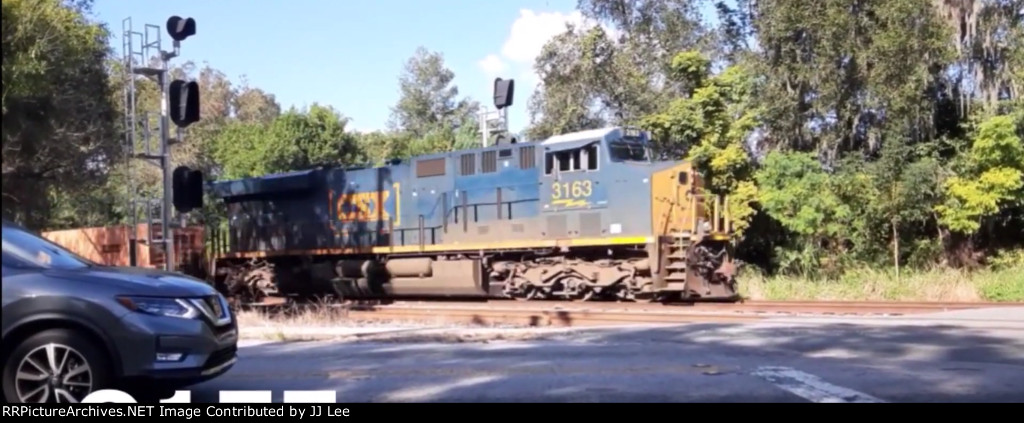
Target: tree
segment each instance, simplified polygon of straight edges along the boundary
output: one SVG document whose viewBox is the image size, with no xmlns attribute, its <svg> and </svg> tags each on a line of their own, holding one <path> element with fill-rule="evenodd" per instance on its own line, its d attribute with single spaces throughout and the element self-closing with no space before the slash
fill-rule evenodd
<svg viewBox="0 0 1024 423">
<path fill-rule="evenodd" d="M 221 178 L 228 179 L 261 176 L 267 174 L 307 169 L 317 166 L 347 166 L 360 162 L 362 158 L 356 136 L 345 130 L 348 120 L 332 108 L 315 104 L 305 111 L 290 110 L 269 123 L 255 122 L 234 122 L 228 125 L 214 140 L 211 146 L 211 156 L 221 167 Z"/>
<path fill-rule="evenodd" d="M 12 0 L 2 2 L 3 60 L 3 144 L 2 148 L 3 208 L 6 217 L 19 220 L 35 229 L 48 225 L 53 212 L 66 198 L 78 196 L 80 214 L 86 221 L 101 216 L 106 205 L 83 199 L 106 179 L 107 170 L 116 159 L 119 139 L 115 131 L 117 118 L 106 70 L 108 32 L 103 26 L 89 21 L 83 14 L 89 3 L 66 5 L 57 0 Z"/>
<path fill-rule="evenodd" d="M 740 65 L 730 67 L 712 76 L 710 59 L 696 51 L 678 53 L 673 61 L 672 74 L 673 82 L 682 87 L 687 87 L 688 94 L 675 99 L 662 112 L 649 115 L 641 120 L 641 125 L 653 132 L 656 149 L 664 159 L 676 160 L 682 158 L 692 161 L 705 178 L 710 192 L 729 195 L 730 216 L 735 230 L 742 236 L 754 214 L 753 204 L 757 197 L 757 188 L 753 179 L 754 163 L 747 146 L 754 131 L 760 124 L 760 111 L 753 106 L 754 82 L 747 69 Z"/>
<path fill-rule="evenodd" d="M 459 98 L 459 88 L 454 84 L 455 74 L 446 67 L 442 55 L 420 47 L 407 62 L 403 73 L 399 80 L 400 99 L 392 109 L 392 116 L 389 124 L 392 130 L 403 132 L 416 139 L 422 139 L 430 134 L 468 126 L 476 129 L 476 116 L 479 110 L 479 104 L 468 98 Z M 452 138 L 445 143 L 444 149 L 449 150 L 454 147 L 456 141 Z"/>
<path fill-rule="evenodd" d="M 578 7 L 589 21 L 583 26 L 567 25 L 566 31 L 550 40 L 544 47 L 534 66 L 541 82 L 529 102 L 531 125 L 526 132 L 530 138 L 538 138 L 611 124 L 622 125 L 635 125 L 645 116 L 663 111 L 666 104 L 683 92 L 676 79 L 671 76 L 673 58 L 681 51 L 694 50 L 712 54 L 711 35 L 701 23 L 695 2 L 683 0 L 579 0 Z"/>
<path fill-rule="evenodd" d="M 943 224 L 956 232 L 969 234 L 981 230 L 982 224 L 1010 208 L 1024 207 L 1024 146 L 1013 117 L 1009 115 L 998 115 L 985 120 L 979 127 L 969 151 L 956 167 L 957 174 L 945 182 L 946 201 L 936 207 Z"/>
<path fill-rule="evenodd" d="M 941 68 L 952 61 L 953 51 L 949 43 L 948 29 L 936 14 L 931 0 L 895 0 L 880 2 L 860 2 L 852 14 L 850 4 L 828 0 L 797 2 L 778 0 L 744 1 L 753 15 L 751 20 L 760 51 L 755 72 L 761 79 L 758 97 L 765 111 L 769 144 L 817 152 L 826 164 L 835 165 L 846 151 L 874 154 L 885 141 L 902 142 L 927 140 L 936 134 L 937 99 L 942 85 Z"/>
</svg>

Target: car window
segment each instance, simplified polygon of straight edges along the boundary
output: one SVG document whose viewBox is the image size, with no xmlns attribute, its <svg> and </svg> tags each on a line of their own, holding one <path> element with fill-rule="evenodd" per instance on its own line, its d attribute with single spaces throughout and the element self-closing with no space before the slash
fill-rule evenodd
<svg viewBox="0 0 1024 423">
<path fill-rule="evenodd" d="M 2 253 L 2 264 L 5 268 L 8 267 L 20 268 L 29 267 L 36 267 L 25 261 L 20 259 L 16 255 L 9 253 L 7 249 L 5 248 Z"/>
<path fill-rule="evenodd" d="M 74 253 L 44 238 L 20 229 L 11 227 L 5 227 L 2 233 L 2 247 L 4 264 L 15 262 L 23 262 L 14 265 L 19 267 L 29 265 L 47 268 L 71 269 L 97 266 L 97 264 Z"/>
</svg>

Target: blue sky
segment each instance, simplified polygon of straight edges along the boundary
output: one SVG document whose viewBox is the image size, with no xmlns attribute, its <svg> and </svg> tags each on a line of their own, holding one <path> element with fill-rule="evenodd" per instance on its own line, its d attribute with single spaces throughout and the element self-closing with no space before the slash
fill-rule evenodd
<svg viewBox="0 0 1024 423">
<path fill-rule="evenodd" d="M 486 105 L 492 104 L 491 85 L 495 76 L 516 79 L 515 103 L 509 113 L 510 129 L 517 132 L 529 124 L 526 103 L 536 81 L 531 68 L 533 59 L 545 41 L 561 31 L 567 21 L 579 22 L 581 18 L 575 10 L 576 0 L 367 0 L 177 0 L 173 1 L 95 0 L 94 17 L 108 23 L 115 37 L 112 44 L 120 51 L 122 20 L 130 17 L 137 32 L 147 23 L 163 27 L 168 17 L 175 15 L 197 19 L 197 35 L 183 42 L 179 61 L 207 62 L 236 82 L 244 75 L 251 84 L 274 94 L 283 107 L 301 107 L 317 102 L 333 106 L 352 121 L 351 126 L 358 130 L 384 129 L 391 110 L 398 98 L 397 80 L 405 62 L 419 45 L 444 54 L 447 66 L 455 72 L 460 94 L 471 96 Z"/>
</svg>

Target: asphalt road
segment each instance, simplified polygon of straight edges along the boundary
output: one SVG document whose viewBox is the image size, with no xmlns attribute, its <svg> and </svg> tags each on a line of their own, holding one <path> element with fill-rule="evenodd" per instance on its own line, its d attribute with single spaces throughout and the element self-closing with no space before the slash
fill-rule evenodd
<svg viewBox="0 0 1024 423">
<path fill-rule="evenodd" d="M 258 399 L 281 403 L 285 390 L 328 390 L 326 402 L 858 402 L 1024 402 L 1024 310 L 1004 309 L 950 313 L 929 318 L 864 321 L 849 319 L 798 319 L 756 324 L 699 324 L 669 327 L 595 329 L 538 340 L 471 342 L 344 342 L 244 343 L 237 366 L 221 378 L 193 387 L 191 402 L 227 402 L 233 394 L 239 403 Z M 221 393 L 230 390 L 268 390 L 262 393 Z"/>
</svg>

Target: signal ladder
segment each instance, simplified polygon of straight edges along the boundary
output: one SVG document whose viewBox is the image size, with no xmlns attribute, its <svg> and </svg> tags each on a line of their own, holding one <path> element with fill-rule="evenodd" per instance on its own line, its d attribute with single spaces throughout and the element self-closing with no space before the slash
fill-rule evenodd
<svg viewBox="0 0 1024 423">
<path fill-rule="evenodd" d="M 141 206 L 145 209 L 146 233 L 145 238 L 137 241 L 141 244 L 149 246 L 149 263 L 151 266 L 164 267 L 166 260 L 166 250 L 168 242 L 164 237 L 163 227 L 164 223 L 162 219 L 164 203 L 163 199 L 155 198 L 150 198 Z"/>
</svg>

